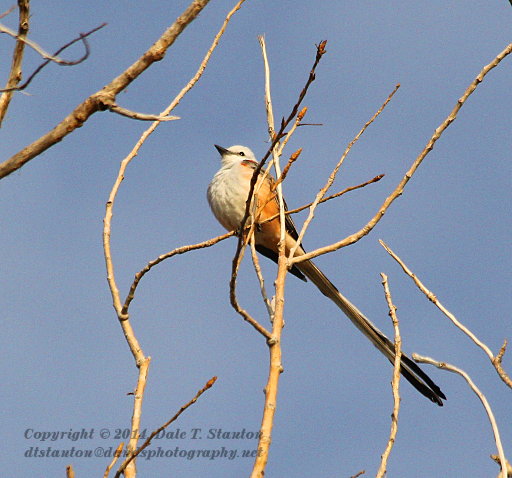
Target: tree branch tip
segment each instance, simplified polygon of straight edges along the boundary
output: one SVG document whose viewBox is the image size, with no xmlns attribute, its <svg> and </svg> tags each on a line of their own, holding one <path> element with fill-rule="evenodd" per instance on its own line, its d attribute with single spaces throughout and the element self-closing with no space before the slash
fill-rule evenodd
<svg viewBox="0 0 512 478">
<path fill-rule="evenodd" d="M 325 46 L 326 48 L 327 40 L 323 40 L 317 45 L 317 52 L 320 56 L 326 53 Z"/>
<path fill-rule="evenodd" d="M 497 355 L 495 356 L 494 361 L 499 364 L 500 364 L 504 355 L 506 351 L 506 346 L 507 348 L 508 343 L 507 339 L 504 339 L 503 345 L 501 347 Z"/>
<path fill-rule="evenodd" d="M 298 121 L 301 121 L 303 119 L 307 112 L 308 108 L 306 105 L 298 114 L 297 117 Z"/>
</svg>

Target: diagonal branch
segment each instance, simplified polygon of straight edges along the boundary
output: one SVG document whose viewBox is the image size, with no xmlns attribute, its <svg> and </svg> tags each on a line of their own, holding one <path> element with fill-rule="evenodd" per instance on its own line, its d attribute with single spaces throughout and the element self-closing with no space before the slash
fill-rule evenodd
<svg viewBox="0 0 512 478">
<path fill-rule="evenodd" d="M 348 145 L 338 162 L 331 173 L 325 185 L 318 193 L 310 208 L 309 214 L 302 227 L 296 244 L 290 251 L 290 257 L 294 257 L 296 251 L 301 243 L 309 225 L 313 218 L 316 207 L 321 202 L 325 195 L 332 185 L 339 170 L 353 146 L 359 139 L 363 135 L 366 130 L 375 120 L 379 116 L 395 94 L 400 86 L 398 83 L 394 89 L 376 112 L 365 124 Z"/>
<path fill-rule="evenodd" d="M 213 386 L 217 379 L 215 375 L 207 382 L 203 388 L 199 390 L 193 398 L 186 404 L 182 406 L 176 414 L 163 425 L 153 431 L 143 444 L 132 453 L 127 458 L 121 465 L 114 478 L 119 478 L 129 464 L 146 448 L 150 445 L 153 438 L 179 418 L 179 416 L 198 400 L 201 395 Z"/>
<path fill-rule="evenodd" d="M 141 270 L 136 274 L 122 308 L 121 314 L 125 316 L 128 314 L 129 305 L 134 298 L 136 289 L 137 289 L 139 283 L 146 273 L 147 273 L 155 266 L 167 259 L 179 254 L 183 254 L 190 251 L 212 246 L 217 243 L 234 235 L 234 232 L 229 232 L 222 235 L 197 244 L 183 246 L 166 253 L 151 261 Z"/>
<path fill-rule="evenodd" d="M 178 18 L 143 55 L 121 74 L 100 90 L 90 96 L 73 110 L 69 115 L 50 131 L 2 163 L 0 163 L 0 179 L 12 173 L 55 144 L 61 141 L 70 133 L 81 126 L 95 113 L 105 109 L 105 102 L 113 99 L 148 68 L 154 63 L 163 59 L 168 49 L 183 31 L 199 14 L 210 0 L 194 0 Z"/>
<path fill-rule="evenodd" d="M 155 115 L 151 114 L 146 114 L 130 110 L 120 106 L 113 102 L 113 103 L 108 106 L 109 110 L 123 116 L 134 119 L 144 121 L 156 121 L 161 122 L 172 121 L 180 119 L 180 117 L 176 116 Z"/>
<path fill-rule="evenodd" d="M 487 345 L 478 339 L 474 333 L 465 326 L 438 300 L 437 296 L 426 287 L 422 282 L 407 266 L 400 258 L 383 240 L 378 241 L 391 256 L 401 267 L 405 274 L 409 276 L 420 290 L 444 315 L 450 319 L 452 323 L 471 339 L 475 344 L 485 352 L 498 374 L 505 384 L 512 388 L 512 380 L 504 370 L 501 364 L 503 356 L 505 352 L 507 342 L 506 339 L 498 354 L 495 356 Z"/>
<path fill-rule="evenodd" d="M 491 408 L 485 396 L 474 383 L 469 375 L 465 371 L 446 362 L 440 362 L 429 357 L 425 357 L 417 354 L 413 354 L 413 359 L 419 363 L 424 363 L 436 366 L 437 368 L 458 374 L 464 378 L 472 390 L 477 396 L 483 405 L 486 412 L 492 428 L 501 466 L 499 478 L 507 478 L 507 461 L 504 452 L 497 423 Z"/>
<path fill-rule="evenodd" d="M 331 245 L 322 247 L 298 257 L 289 260 L 292 264 L 315 258 L 320 255 L 337 250 L 343 247 L 353 244 L 369 233 L 377 224 L 387 211 L 393 202 L 402 194 L 405 187 L 424 159 L 433 148 L 437 141 L 448 127 L 456 118 L 458 113 L 469 97 L 492 69 L 499 65 L 500 62 L 512 52 L 512 42 L 487 65 L 483 68 L 472 83 L 468 87 L 445 120 L 437 128 L 425 147 L 417 157 L 396 188 L 384 202 L 372 219 L 361 229 L 355 233 L 340 241 Z"/>
</svg>

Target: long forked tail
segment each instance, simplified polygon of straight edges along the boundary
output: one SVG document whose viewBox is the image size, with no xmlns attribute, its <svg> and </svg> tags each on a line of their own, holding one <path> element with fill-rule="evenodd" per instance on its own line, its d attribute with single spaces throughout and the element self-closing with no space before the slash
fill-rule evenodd
<svg viewBox="0 0 512 478">
<path fill-rule="evenodd" d="M 314 283 L 321 292 L 335 303 L 361 332 L 386 356 L 391 363 L 394 363 L 395 352 L 394 351 L 394 345 L 363 313 L 338 291 L 338 290 L 313 262 L 309 261 L 305 261 L 296 265 L 305 276 Z M 401 358 L 401 374 L 422 394 L 438 405 L 443 406 L 442 399 L 447 399 L 440 389 L 420 367 L 406 355 L 402 353 Z"/>
</svg>

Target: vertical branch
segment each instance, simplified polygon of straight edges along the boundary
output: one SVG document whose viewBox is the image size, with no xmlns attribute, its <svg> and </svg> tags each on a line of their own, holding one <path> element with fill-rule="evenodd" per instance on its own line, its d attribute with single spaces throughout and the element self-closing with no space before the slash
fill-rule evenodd
<svg viewBox="0 0 512 478">
<path fill-rule="evenodd" d="M 10 74 L 4 89 L 8 89 L 16 87 L 22 79 L 22 65 L 25 43 L 23 40 L 25 39 L 29 29 L 29 0 L 18 0 L 19 17 L 18 32 L 18 37 L 14 48 Z M 0 126 L 1 126 L 15 90 L 10 90 L 2 93 L 0 97 Z"/>
<path fill-rule="evenodd" d="M 284 204 L 282 196 L 281 183 L 277 188 L 279 201 L 280 217 L 280 238 L 279 247 L 278 270 L 275 286 L 276 290 L 274 308 L 272 336 L 267 342 L 269 349 L 269 373 L 265 390 L 265 401 L 258 445 L 258 451 L 250 478 L 264 478 L 267 461 L 272 438 L 272 432 L 277 402 L 277 395 L 280 375 L 283 371 L 281 357 L 281 334 L 284 323 L 283 319 L 284 303 L 284 286 L 287 269 L 287 261 L 284 246 L 285 242 L 284 211 Z M 261 46 L 264 63 L 265 77 L 265 100 L 269 135 L 272 141 L 275 133 L 274 129 L 272 105 L 270 90 L 270 71 L 267 58 L 264 38 L 260 36 L 259 41 Z M 277 143 L 275 143 L 273 151 L 274 155 L 274 165 L 277 175 L 281 174 L 280 170 L 277 152 Z"/>
<path fill-rule="evenodd" d="M 151 358 L 147 356 L 139 366 L 139 374 L 136 389 L 134 393 L 134 404 L 131 425 L 131 436 L 127 447 L 128 457 L 134 454 L 137 449 L 137 445 L 140 434 L 140 427 L 142 411 L 142 405 L 147 379 L 148 368 L 150 364 Z M 132 478 L 136 476 L 136 464 L 135 460 L 131 460 L 124 470 L 125 478 Z"/>
<path fill-rule="evenodd" d="M 398 418 L 400 403 L 399 386 L 400 378 L 401 348 L 401 339 L 398 318 L 396 315 L 396 306 L 393 304 L 386 274 L 381 273 L 382 281 L 388 306 L 390 316 L 392 320 L 394 328 L 394 337 L 395 355 L 393 371 L 392 386 L 394 404 L 393 408 L 390 434 L 387 446 L 381 458 L 381 463 L 376 478 L 381 478 L 386 475 L 387 462 L 395 441 L 398 428 Z"/>
<path fill-rule="evenodd" d="M 156 120 L 142 135 L 130 153 L 122 160 L 118 174 L 106 204 L 106 210 L 104 219 L 103 238 L 104 253 L 107 272 L 107 279 L 113 301 L 113 305 L 124 334 L 139 371 L 136 389 L 134 395 L 134 402 L 131 426 L 131 434 L 127 449 L 129 455 L 136 453 L 139 436 L 142 409 L 142 405 L 150 361 L 150 357 L 145 356 L 129 321 L 128 307 L 129 303 L 124 307 L 121 301 L 119 291 L 116 283 L 111 250 L 111 226 L 114 203 L 128 165 L 137 154 L 144 142 L 161 122 Z M 230 18 L 240 7 L 245 0 L 240 0 L 228 14 L 199 67 L 196 73 L 160 116 L 166 116 L 171 112 L 185 95 L 197 82 L 202 75 L 212 54 L 225 30 Z M 136 473 L 135 459 L 132 459 L 123 471 L 126 477 L 135 477 Z M 203 6 L 210 0 L 202 0 Z"/>
<path fill-rule="evenodd" d="M 106 211 L 104 219 L 103 238 L 104 254 L 107 272 L 107 278 L 113 301 L 113 305 L 131 352 L 138 367 L 143 362 L 145 358 L 144 354 L 131 326 L 128 313 L 123 313 L 123 309 L 118 288 L 116 283 L 113 263 L 111 251 L 111 224 L 113 213 L 114 202 L 121 183 L 124 178 L 124 172 L 132 158 L 126 157 L 121 163 L 119 172 L 106 204 Z"/>
<path fill-rule="evenodd" d="M 255 240 L 254 235 L 252 235 L 250 239 L 251 254 L 253 263 L 258 279 L 260 286 L 261 295 L 267 309 L 271 322 L 273 321 L 274 309 L 271 301 L 270 301 L 266 292 L 263 274 L 262 273 L 257 254 Z"/>
</svg>

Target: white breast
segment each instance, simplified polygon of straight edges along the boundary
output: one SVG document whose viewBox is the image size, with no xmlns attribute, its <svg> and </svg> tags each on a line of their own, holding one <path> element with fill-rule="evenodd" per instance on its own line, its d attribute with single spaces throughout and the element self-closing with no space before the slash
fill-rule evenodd
<svg viewBox="0 0 512 478">
<path fill-rule="evenodd" d="M 238 228 L 245 214 L 246 202 L 249 191 L 250 182 L 249 169 L 238 164 L 222 167 L 214 176 L 208 188 L 207 195 L 208 201 L 214 215 L 224 228 L 230 231 Z"/>
</svg>

